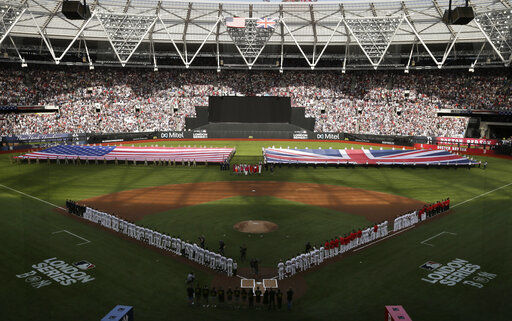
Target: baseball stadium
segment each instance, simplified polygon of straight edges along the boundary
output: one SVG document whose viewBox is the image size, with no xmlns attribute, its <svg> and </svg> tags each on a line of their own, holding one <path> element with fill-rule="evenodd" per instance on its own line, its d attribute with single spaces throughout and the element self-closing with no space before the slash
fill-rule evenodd
<svg viewBox="0 0 512 321">
<path fill-rule="evenodd" d="M 508 0 L 384 0 L 252 1 L 236 0 L 0 0 L 0 282 L 0 320 L 86 320 L 343 320 L 447 320 L 511 320 L 512 312 L 505 300 L 512 294 L 512 98 L 512 2 Z"/>
</svg>

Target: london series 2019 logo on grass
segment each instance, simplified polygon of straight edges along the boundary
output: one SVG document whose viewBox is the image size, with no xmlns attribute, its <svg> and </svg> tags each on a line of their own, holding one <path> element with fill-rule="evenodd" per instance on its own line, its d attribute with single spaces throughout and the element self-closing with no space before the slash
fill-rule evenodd
<svg viewBox="0 0 512 321">
<path fill-rule="evenodd" d="M 465 260 L 459 259 L 457 258 L 444 265 L 433 261 L 429 261 L 421 265 L 420 268 L 430 271 L 426 278 L 422 278 L 421 280 L 432 284 L 441 284 L 447 286 L 453 286 L 459 283 L 479 288 L 482 288 L 485 284 L 494 279 L 498 275 L 482 271 L 479 265 L 472 264 Z"/>
<path fill-rule="evenodd" d="M 28 272 L 16 275 L 17 278 L 24 280 L 35 288 L 39 288 L 50 285 L 55 282 L 56 283 L 63 286 L 67 286 L 79 283 L 87 283 L 93 281 L 95 278 L 84 272 L 81 271 L 86 270 L 92 270 L 95 266 L 89 262 L 84 260 L 69 264 L 54 257 L 45 260 L 37 264 L 32 265 L 33 270 Z"/>
</svg>

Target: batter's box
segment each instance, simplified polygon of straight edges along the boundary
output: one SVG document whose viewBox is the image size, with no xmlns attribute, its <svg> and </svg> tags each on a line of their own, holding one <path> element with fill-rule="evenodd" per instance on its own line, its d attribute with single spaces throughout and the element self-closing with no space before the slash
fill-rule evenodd
<svg viewBox="0 0 512 321">
<path fill-rule="evenodd" d="M 263 284 L 264 288 L 274 288 L 274 289 L 278 288 L 278 283 L 276 279 L 263 279 Z"/>
<path fill-rule="evenodd" d="M 253 289 L 255 286 L 255 279 L 241 279 L 241 288 L 249 288 Z"/>
</svg>

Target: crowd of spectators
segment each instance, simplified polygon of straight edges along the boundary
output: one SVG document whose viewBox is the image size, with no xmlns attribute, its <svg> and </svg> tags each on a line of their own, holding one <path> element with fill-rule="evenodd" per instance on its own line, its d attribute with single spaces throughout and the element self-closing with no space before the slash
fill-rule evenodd
<svg viewBox="0 0 512 321">
<path fill-rule="evenodd" d="M 0 106 L 27 105 L 53 105 L 60 108 L 58 112 L 39 114 L 27 114 L 7 113 L 0 115 L 0 136 L 19 134 L 137 132 L 167 130 L 185 130 L 185 117 L 195 117 L 195 106 L 206 106 L 210 95 L 250 95 L 290 96 L 293 107 L 306 107 L 306 117 L 316 117 L 315 131 L 395 135 L 410 135 L 463 137 L 469 118 L 437 117 L 437 110 L 443 108 L 472 109 L 512 109 L 512 82 L 503 71 L 474 74 L 459 72 L 427 71 L 408 74 L 393 72 L 354 72 L 343 74 L 336 72 L 285 72 L 281 74 L 275 72 L 209 71 L 179 71 L 175 70 L 155 72 L 142 69 L 116 69 L 98 68 L 94 71 L 61 67 L 53 69 L 33 65 L 31 69 L 0 68 Z"/>
</svg>

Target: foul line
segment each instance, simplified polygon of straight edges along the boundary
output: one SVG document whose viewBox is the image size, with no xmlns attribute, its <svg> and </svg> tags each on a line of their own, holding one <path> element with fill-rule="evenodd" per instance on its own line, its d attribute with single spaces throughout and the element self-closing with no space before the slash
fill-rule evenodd
<svg viewBox="0 0 512 321">
<path fill-rule="evenodd" d="M 426 245 L 434 247 L 434 245 L 432 244 L 426 243 L 426 242 L 439 236 L 446 233 L 446 234 L 457 235 L 456 233 L 449 232 L 443 231 L 436 235 L 425 240 L 419 243 Z"/>
<path fill-rule="evenodd" d="M 386 239 L 397 235 L 410 229 L 414 227 L 416 225 L 413 225 L 409 227 L 397 232 L 391 233 L 391 234 L 380 239 L 376 241 L 370 243 L 364 246 L 354 249 L 353 252 L 356 252 L 365 248 L 369 246 L 373 245 Z"/>
<path fill-rule="evenodd" d="M 85 244 L 92 242 L 88 240 L 75 234 L 70 232 L 66 230 L 62 230 L 54 232 L 51 234 L 55 234 L 63 232 L 67 233 L 80 239 L 86 241 L 78 244 L 76 244 L 77 246 Z"/>
<path fill-rule="evenodd" d="M 506 187 L 512 185 L 512 183 L 510 183 L 505 185 L 504 185 L 495 189 L 484 193 L 477 196 L 464 201 L 460 203 L 456 204 L 452 206 L 451 207 L 451 208 L 456 207 L 470 201 L 480 197 L 484 196 L 488 194 Z"/>
<path fill-rule="evenodd" d="M 60 209 L 65 210 L 64 208 L 57 205 L 44 200 L 33 196 L 17 190 L 4 185 L 0 184 L 0 186 L 12 191 L 23 195 L 47 204 Z"/>
</svg>

